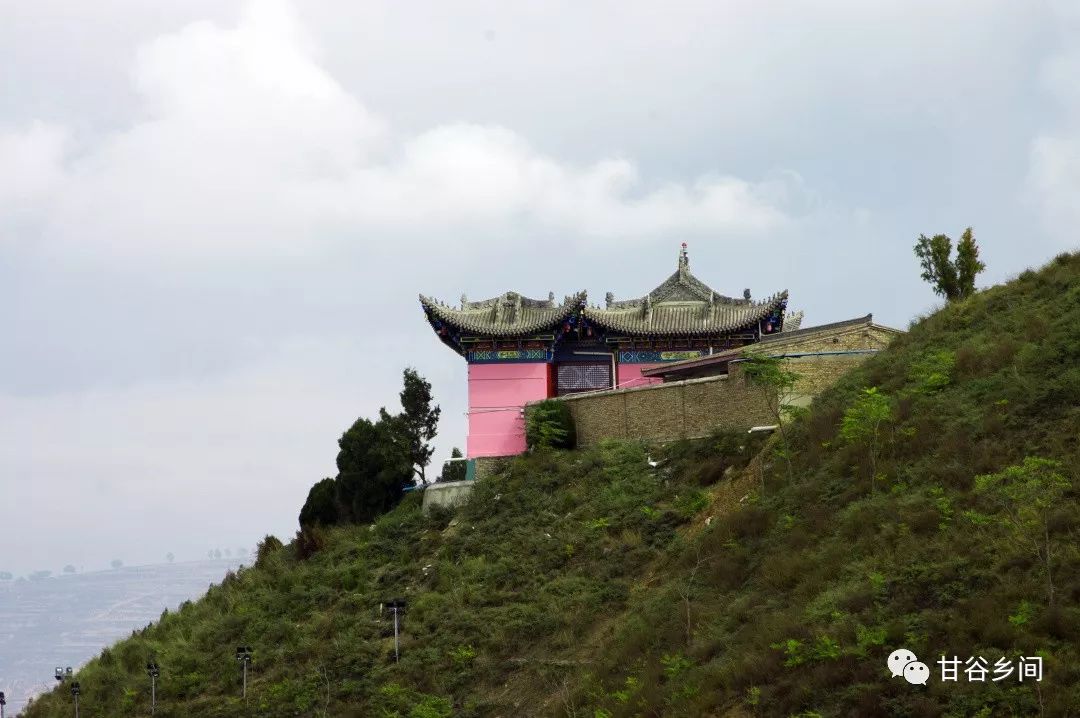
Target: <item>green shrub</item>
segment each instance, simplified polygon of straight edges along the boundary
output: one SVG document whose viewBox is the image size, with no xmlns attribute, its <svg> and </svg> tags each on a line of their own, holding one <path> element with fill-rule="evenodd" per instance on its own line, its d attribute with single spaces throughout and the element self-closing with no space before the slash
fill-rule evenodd
<svg viewBox="0 0 1080 718">
<path fill-rule="evenodd" d="M 318 525 L 331 526 L 339 522 L 339 513 L 336 482 L 333 478 L 326 478 L 313 485 L 309 492 L 307 499 L 299 515 L 299 523 L 301 528 Z"/>
<path fill-rule="evenodd" d="M 272 535 L 266 535 L 263 540 L 258 543 L 256 553 L 256 565 L 263 565 L 269 556 L 283 548 L 283 544 L 279 539 Z"/>
<path fill-rule="evenodd" d="M 548 399 L 528 407 L 526 418 L 526 440 L 528 448 L 541 448 L 546 447 L 564 449 L 573 449 L 576 445 L 576 431 L 572 415 L 566 403 L 555 399 Z"/>
</svg>

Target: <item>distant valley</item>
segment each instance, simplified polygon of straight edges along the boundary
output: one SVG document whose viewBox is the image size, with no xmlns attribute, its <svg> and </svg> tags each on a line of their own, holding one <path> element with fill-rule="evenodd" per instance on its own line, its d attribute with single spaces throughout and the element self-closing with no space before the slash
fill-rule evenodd
<svg viewBox="0 0 1080 718">
<path fill-rule="evenodd" d="M 159 618 L 163 610 L 176 608 L 182 601 L 200 597 L 211 583 L 219 583 L 229 570 L 239 566 L 243 560 L 236 558 L 134 567 L 32 580 L 0 581 L 0 689 L 7 694 L 9 715 L 13 715 L 23 708 L 28 698 L 52 687 L 54 667 L 60 666 L 76 668 L 119 639 Z"/>
</svg>

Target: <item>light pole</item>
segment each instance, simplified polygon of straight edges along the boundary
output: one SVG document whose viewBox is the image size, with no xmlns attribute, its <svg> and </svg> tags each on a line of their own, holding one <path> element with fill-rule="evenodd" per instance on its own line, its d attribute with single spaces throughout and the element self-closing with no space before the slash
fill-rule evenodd
<svg viewBox="0 0 1080 718">
<path fill-rule="evenodd" d="M 159 668 L 155 661 L 151 659 L 146 666 L 147 673 L 151 680 L 151 715 L 154 715 L 156 711 L 156 679 L 160 674 Z"/>
<path fill-rule="evenodd" d="M 243 696 L 246 701 L 247 669 L 252 660 L 252 654 L 250 646 L 238 646 L 236 650 L 236 659 L 242 664 L 243 676 Z"/>
<path fill-rule="evenodd" d="M 404 611 L 406 607 L 406 601 L 401 598 L 396 598 L 386 601 L 384 605 L 392 612 L 394 620 L 394 634 L 395 662 L 399 662 L 399 617 Z"/>
<path fill-rule="evenodd" d="M 74 681 L 71 685 L 71 691 L 74 701 L 75 714 L 75 718 L 79 718 L 79 705 L 80 685 L 78 681 Z"/>
</svg>

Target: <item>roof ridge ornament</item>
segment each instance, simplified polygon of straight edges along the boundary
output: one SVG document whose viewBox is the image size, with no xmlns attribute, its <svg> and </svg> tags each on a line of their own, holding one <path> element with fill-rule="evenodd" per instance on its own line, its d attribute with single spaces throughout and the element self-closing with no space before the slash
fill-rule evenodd
<svg viewBox="0 0 1080 718">
<path fill-rule="evenodd" d="M 805 313 L 803 309 L 796 311 L 785 311 L 781 332 L 790 332 L 800 330 Z"/>
</svg>

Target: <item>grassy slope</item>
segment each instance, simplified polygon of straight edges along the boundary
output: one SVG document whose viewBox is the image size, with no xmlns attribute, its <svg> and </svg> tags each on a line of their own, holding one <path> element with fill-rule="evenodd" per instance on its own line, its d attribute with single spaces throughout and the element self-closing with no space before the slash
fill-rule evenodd
<svg viewBox="0 0 1080 718">
<path fill-rule="evenodd" d="M 148 654 L 153 652 L 162 668 L 159 715 L 239 716 L 348 715 L 442 716 L 458 715 L 520 714 L 547 697 L 550 681 L 560 680 L 577 659 L 580 637 L 601 621 L 624 608 L 633 584 L 651 563 L 666 555 L 679 527 L 709 501 L 699 486 L 716 480 L 680 469 L 683 481 L 658 482 L 641 446 L 613 444 L 585 452 L 540 454 L 516 461 L 504 475 L 476 485 L 471 503 L 456 514 L 422 515 L 415 495 L 374 525 L 336 529 L 324 535 L 325 548 L 303 562 L 288 548 L 264 555 L 256 566 L 226 580 L 203 599 L 162 617 L 157 624 L 105 651 L 81 671 L 83 717 L 145 714 L 149 681 L 142 672 Z M 393 664 L 391 623 L 377 612 L 379 601 L 396 595 L 409 598 L 400 665 Z M 238 644 L 250 644 L 256 654 L 247 710 L 239 699 L 240 672 L 232 653 Z M 28 715 L 68 715 L 71 697 L 51 694 L 38 702 Z M 726 463 L 745 464 L 753 451 L 733 444 L 729 459 L 714 459 L 711 468 L 722 470 Z M 508 691 L 503 685 L 518 672 L 531 677 L 524 688 Z"/>
<path fill-rule="evenodd" d="M 196 602 L 103 653 L 81 672 L 84 716 L 125 716 L 145 713 L 145 656 L 153 650 L 163 668 L 160 715 L 496 716 L 500 715 L 976 715 L 1061 715 L 1080 702 L 1080 561 L 1072 539 L 1080 523 L 1076 492 L 1070 490 L 1053 515 L 1058 601 L 1049 607 L 1038 562 L 1022 544 L 998 530 L 971 524 L 965 513 L 995 511 L 973 491 L 973 478 L 1037 455 L 1056 459 L 1076 487 L 1080 444 L 1080 256 L 1071 256 L 929 317 L 823 397 L 791 431 L 793 472 L 770 451 L 741 471 L 754 449 L 728 437 L 664 449 L 670 460 L 658 473 L 647 467 L 643 448 L 619 443 L 580 452 L 540 454 L 516 460 L 505 474 L 477 484 L 472 501 L 455 516 L 423 517 L 412 499 L 370 528 L 335 529 L 315 556 L 300 562 L 289 549 L 272 553 Z M 987 656 L 1045 655 L 1043 683 L 940 684 L 933 661 L 941 653 Z M 868 386 L 877 386 L 892 402 L 872 491 L 865 449 L 838 440 L 842 412 Z M 900 644 L 912 649 L 935 670 L 927 688 L 889 678 L 883 659 Z M 393 665 L 389 623 L 374 610 L 381 597 L 409 596 L 401 664 Z M 231 654 L 238 642 L 254 646 L 256 661 L 248 707 L 238 700 L 239 671 Z M 28 711 L 30 716 L 68 715 L 70 697 L 49 694 Z"/>
</svg>

